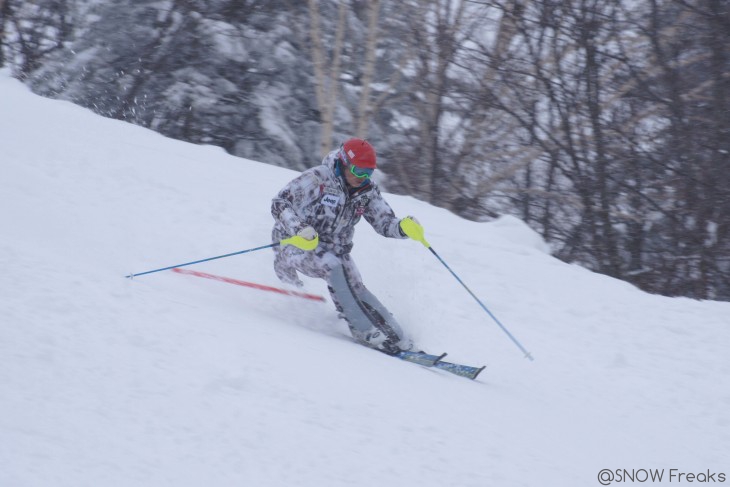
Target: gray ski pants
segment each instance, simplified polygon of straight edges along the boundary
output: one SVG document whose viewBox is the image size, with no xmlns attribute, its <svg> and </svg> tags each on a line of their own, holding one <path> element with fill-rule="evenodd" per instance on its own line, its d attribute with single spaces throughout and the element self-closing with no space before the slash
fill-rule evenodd
<svg viewBox="0 0 730 487">
<path fill-rule="evenodd" d="M 400 326 L 392 315 L 385 307 L 364 285 L 358 269 L 349 253 L 340 256 L 319 248 L 313 251 L 304 251 L 292 246 L 274 248 L 276 256 L 274 266 L 276 274 L 282 281 L 301 286 L 297 271 L 310 277 L 323 279 L 327 282 L 329 292 L 337 310 L 348 323 L 351 333 L 355 339 L 376 347 L 386 340 L 398 345 L 401 349 L 409 349 L 413 346 L 411 340 L 405 336 Z"/>
</svg>

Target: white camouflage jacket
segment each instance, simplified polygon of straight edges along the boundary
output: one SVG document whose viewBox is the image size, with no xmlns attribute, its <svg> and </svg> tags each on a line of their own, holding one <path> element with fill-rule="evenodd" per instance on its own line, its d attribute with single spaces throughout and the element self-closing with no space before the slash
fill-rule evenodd
<svg viewBox="0 0 730 487">
<path fill-rule="evenodd" d="M 348 254 L 353 247 L 354 226 L 364 217 L 379 234 L 392 238 L 406 238 L 400 231 L 399 220 L 381 194 L 376 184 L 372 182 L 361 188 L 353 191 L 336 169 L 338 162 L 337 151 L 333 151 L 324 158 L 321 165 L 308 169 L 282 189 L 272 201 L 271 212 L 276 222 L 273 231 L 273 240 L 278 241 L 293 235 L 309 224 L 318 232 L 320 244 L 318 250 L 331 251 L 338 255 Z"/>
</svg>

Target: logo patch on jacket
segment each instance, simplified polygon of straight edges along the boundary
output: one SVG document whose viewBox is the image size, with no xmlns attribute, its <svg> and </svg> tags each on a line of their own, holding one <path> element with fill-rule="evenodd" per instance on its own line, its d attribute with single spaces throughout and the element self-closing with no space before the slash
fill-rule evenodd
<svg viewBox="0 0 730 487">
<path fill-rule="evenodd" d="M 357 216 L 361 216 L 365 213 L 367 206 L 369 202 L 369 199 L 365 196 L 360 199 L 357 203 L 355 209 L 355 215 Z"/>
<path fill-rule="evenodd" d="M 339 203 L 340 198 L 338 195 L 326 194 L 321 198 L 320 202 L 324 205 L 335 208 Z"/>
</svg>

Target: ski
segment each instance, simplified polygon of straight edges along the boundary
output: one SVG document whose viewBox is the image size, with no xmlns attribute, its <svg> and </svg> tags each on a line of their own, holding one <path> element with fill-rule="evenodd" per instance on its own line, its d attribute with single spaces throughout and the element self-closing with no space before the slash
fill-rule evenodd
<svg viewBox="0 0 730 487">
<path fill-rule="evenodd" d="M 399 351 L 395 356 L 403 360 L 425 366 L 430 367 L 437 365 L 443 357 L 447 356 L 446 352 L 440 355 L 434 355 L 423 352 Z"/>
<path fill-rule="evenodd" d="M 448 362 L 441 360 L 448 354 L 444 353 L 439 356 L 425 353 L 426 352 L 418 352 L 402 351 L 395 355 L 403 360 L 429 367 L 434 367 L 451 373 L 463 377 L 474 380 L 487 366 L 476 367 Z"/>
<path fill-rule="evenodd" d="M 473 380 L 486 368 L 486 366 L 478 367 L 469 366 L 460 364 L 451 363 L 449 362 L 440 361 L 433 364 L 436 368 L 447 371 L 453 374 Z"/>
<path fill-rule="evenodd" d="M 434 355 L 422 351 L 416 352 L 402 350 L 396 353 L 389 353 L 386 351 L 374 348 L 384 354 L 409 362 L 431 368 L 436 368 L 463 377 L 474 380 L 487 366 L 477 367 L 448 362 L 441 360 L 448 354 Z"/>
</svg>

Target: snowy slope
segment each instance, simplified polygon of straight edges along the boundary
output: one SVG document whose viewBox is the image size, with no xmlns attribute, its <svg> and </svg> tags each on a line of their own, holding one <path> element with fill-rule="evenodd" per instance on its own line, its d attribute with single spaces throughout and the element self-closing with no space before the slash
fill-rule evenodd
<svg viewBox="0 0 730 487">
<path fill-rule="evenodd" d="M 540 239 L 521 222 L 509 217 L 487 224 L 471 223 L 408 197 L 387 196 L 398 215 L 415 214 L 426 228 L 429 242 L 536 358 L 530 363 L 427 250 L 418 243 L 381 238 L 362 222 L 353 252 L 366 282 L 427 351 L 448 351 L 453 361 L 490 366 L 476 382 L 395 360 L 353 344 L 329 303 L 323 304 L 168 272 L 124 280 L 124 275 L 268 244 L 271 224 L 270 197 L 296 173 L 229 156 L 219 149 L 173 141 L 141 128 L 100 117 L 69 103 L 38 98 L 4 73 L 0 74 L 0 458 L 0 487 L 156 486 L 445 486 L 596 486 L 599 469 L 662 469 L 683 472 L 724 472 L 730 480 L 730 304 L 650 296 L 624 283 L 552 259 Z M 196 270 L 273 285 L 272 253 L 267 250 L 193 266 Z M 322 281 L 306 280 L 307 291 L 327 295 Z"/>
</svg>

